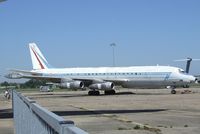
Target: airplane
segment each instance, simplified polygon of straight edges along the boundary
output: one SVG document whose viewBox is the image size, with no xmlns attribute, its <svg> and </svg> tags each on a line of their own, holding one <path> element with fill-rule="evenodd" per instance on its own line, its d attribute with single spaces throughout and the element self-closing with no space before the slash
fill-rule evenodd
<svg viewBox="0 0 200 134">
<path fill-rule="evenodd" d="M 196 81 L 196 79 L 194 76 L 184 73 L 183 69 L 177 67 L 167 66 L 141 66 L 119 67 L 96 67 L 74 68 L 55 68 L 50 65 L 39 49 L 35 43 L 29 43 L 29 47 L 33 68 L 33 69 L 29 71 L 25 70 L 18 70 L 14 69 L 8 74 L 5 77 L 12 79 L 24 78 L 33 79 L 46 80 L 53 83 L 65 88 L 71 88 L 76 89 L 89 88 L 88 95 L 98 95 L 100 94 L 99 90 L 103 90 L 106 95 L 115 94 L 115 86 L 120 86 L 124 88 L 156 88 L 171 87 L 171 93 L 174 94 L 176 93 L 175 87 L 192 83 Z"/>
</svg>

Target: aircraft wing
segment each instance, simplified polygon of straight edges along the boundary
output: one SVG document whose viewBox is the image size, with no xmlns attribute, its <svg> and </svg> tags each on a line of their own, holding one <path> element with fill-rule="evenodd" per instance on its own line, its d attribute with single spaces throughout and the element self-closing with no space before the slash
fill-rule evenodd
<svg viewBox="0 0 200 134">
<path fill-rule="evenodd" d="M 63 79 L 61 77 L 49 76 L 41 76 L 27 75 L 22 75 L 22 78 L 34 79 L 41 80 L 45 80 L 51 82 L 57 83 L 61 83 L 61 79 Z"/>
<path fill-rule="evenodd" d="M 92 77 L 87 78 L 83 77 L 85 78 L 71 78 L 72 80 L 76 80 L 81 81 L 85 83 L 86 83 L 86 86 L 88 82 L 90 84 L 94 83 L 98 83 L 109 82 L 113 82 L 115 86 L 116 85 L 122 85 L 122 83 L 128 81 L 127 79 L 116 78 L 114 79 L 108 79 L 110 78 L 105 79 L 97 78 L 99 79 L 95 78 L 90 78 Z"/>
<path fill-rule="evenodd" d="M 68 78 L 70 77 L 65 78 L 67 77 L 51 76 L 37 76 L 29 75 L 25 75 L 21 77 L 25 78 L 43 80 L 45 80 L 51 82 L 57 83 L 61 83 L 63 79 L 69 80 L 70 81 L 74 80 L 75 81 L 80 81 L 84 82 L 85 85 L 88 86 L 93 83 L 111 82 L 112 82 L 116 85 L 120 85 L 124 82 L 128 80 L 126 79 L 104 79 L 88 78 L 83 77 L 85 78 L 78 77 L 80 78 L 72 77 Z"/>
<path fill-rule="evenodd" d="M 25 78 L 30 79 L 45 80 L 50 82 L 59 83 L 60 83 L 62 79 L 61 77 L 53 76 L 43 76 L 42 74 L 38 73 L 34 73 L 26 71 L 25 72 L 21 70 L 17 71 L 14 71 L 4 76 L 7 78 L 12 79 L 16 79 Z"/>
<path fill-rule="evenodd" d="M 88 86 L 93 83 L 98 83 L 109 82 L 113 82 L 115 86 L 116 85 L 120 85 L 124 82 L 128 80 L 126 79 L 117 78 L 113 79 L 107 78 L 108 79 L 95 78 L 87 77 L 89 78 L 85 77 L 63 77 L 59 76 L 49 75 L 46 76 L 41 73 L 34 72 L 23 70 L 19 70 L 11 69 L 13 70 L 9 70 L 13 72 L 9 74 L 5 76 L 5 77 L 13 79 L 22 78 L 34 79 L 41 80 L 45 80 L 49 82 L 57 83 L 61 83 L 63 80 L 68 81 L 66 80 L 72 81 L 72 80 L 76 81 L 80 81 L 84 82 L 85 86 Z"/>
<path fill-rule="evenodd" d="M 27 74 L 34 75 L 42 75 L 42 73 L 35 72 L 31 71 L 23 70 L 13 69 L 9 69 L 10 72 L 17 73 Z"/>
</svg>

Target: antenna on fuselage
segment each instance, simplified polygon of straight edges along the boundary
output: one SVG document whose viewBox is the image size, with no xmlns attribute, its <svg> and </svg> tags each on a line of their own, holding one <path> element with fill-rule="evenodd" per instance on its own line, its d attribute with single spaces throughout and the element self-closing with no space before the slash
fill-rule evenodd
<svg viewBox="0 0 200 134">
<path fill-rule="evenodd" d="M 175 62 L 179 61 L 177 62 L 182 61 L 187 61 L 186 65 L 186 69 L 185 72 L 188 73 L 189 73 L 190 67 L 192 61 L 200 61 L 200 59 L 193 59 L 189 57 L 185 59 L 174 60 Z"/>
</svg>

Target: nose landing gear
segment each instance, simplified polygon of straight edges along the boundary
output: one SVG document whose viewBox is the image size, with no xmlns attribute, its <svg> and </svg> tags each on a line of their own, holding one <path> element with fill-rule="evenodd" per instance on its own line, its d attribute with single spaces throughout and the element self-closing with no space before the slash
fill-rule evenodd
<svg viewBox="0 0 200 134">
<path fill-rule="evenodd" d="M 176 90 L 174 89 L 172 89 L 171 92 L 171 94 L 176 94 Z"/>
<path fill-rule="evenodd" d="M 176 94 L 176 90 L 174 89 L 177 87 L 173 86 L 167 86 L 168 89 L 171 89 L 171 94 Z"/>
</svg>

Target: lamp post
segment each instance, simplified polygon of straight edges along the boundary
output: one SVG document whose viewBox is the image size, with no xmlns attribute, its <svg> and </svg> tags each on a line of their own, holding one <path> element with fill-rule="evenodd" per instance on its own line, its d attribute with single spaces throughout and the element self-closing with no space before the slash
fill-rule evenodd
<svg viewBox="0 0 200 134">
<path fill-rule="evenodd" d="M 7 0 L 5 0 L 0 0 L 0 2 L 3 2 Z"/>
<path fill-rule="evenodd" d="M 115 54 L 114 49 L 116 46 L 116 44 L 115 43 L 111 43 L 110 46 L 112 47 L 113 55 L 113 67 L 115 67 Z"/>
</svg>

